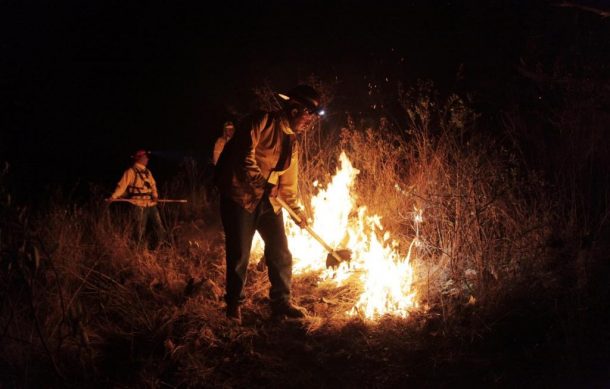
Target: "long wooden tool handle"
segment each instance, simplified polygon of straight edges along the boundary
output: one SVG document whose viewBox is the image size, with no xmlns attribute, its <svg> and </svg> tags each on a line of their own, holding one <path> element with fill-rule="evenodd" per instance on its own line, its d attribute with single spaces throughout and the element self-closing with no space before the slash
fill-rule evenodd
<svg viewBox="0 0 610 389">
<path fill-rule="evenodd" d="M 319 242 L 334 258 L 340 262 L 344 261 L 334 250 L 334 249 L 323 240 L 308 224 L 304 228 L 309 232 L 311 236 Z M 284 200 L 279 197 L 274 198 L 279 202 L 282 207 L 287 210 L 290 215 L 297 223 L 301 223 L 301 218 Z"/>
<path fill-rule="evenodd" d="M 188 201 L 184 199 L 159 199 L 155 202 L 162 203 L 187 203 Z M 153 201 L 150 199 L 109 199 L 110 202 L 126 202 L 133 203 L 138 200 L 149 200 Z"/>
</svg>

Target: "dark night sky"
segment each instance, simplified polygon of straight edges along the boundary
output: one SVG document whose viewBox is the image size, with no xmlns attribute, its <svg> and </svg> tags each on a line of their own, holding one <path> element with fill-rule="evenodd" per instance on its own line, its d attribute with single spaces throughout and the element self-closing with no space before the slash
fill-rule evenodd
<svg viewBox="0 0 610 389">
<path fill-rule="evenodd" d="M 571 19 L 567 12 L 542 3 L 524 2 L 429 2 L 288 2 L 263 4 L 222 2 L 218 11 L 201 1 L 154 3 L 129 1 L 3 2 L 1 55 L 2 119 L 1 157 L 12 162 L 17 180 L 35 187 L 54 181 L 68 183 L 78 180 L 116 180 L 133 150 L 142 147 L 183 152 L 204 160 L 225 119 L 229 119 L 228 106 L 245 111 L 252 100 L 252 88 L 266 83 L 277 89 L 289 88 L 313 72 L 323 79 L 339 79 L 336 110 L 363 109 L 369 104 L 365 76 L 390 69 L 393 76 L 409 82 L 418 78 L 432 78 L 442 90 L 455 88 L 455 75 L 459 64 L 464 64 L 467 83 L 465 90 L 480 95 L 481 109 L 502 97 L 497 92 L 507 82 L 528 38 L 553 29 L 547 25 Z M 171 171 L 177 161 L 155 161 L 157 169 Z"/>
</svg>

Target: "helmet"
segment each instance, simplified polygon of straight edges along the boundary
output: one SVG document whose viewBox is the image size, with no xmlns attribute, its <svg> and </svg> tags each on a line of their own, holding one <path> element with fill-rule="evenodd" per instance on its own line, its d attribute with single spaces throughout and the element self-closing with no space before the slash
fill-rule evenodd
<svg viewBox="0 0 610 389">
<path fill-rule="evenodd" d="M 139 149 L 141 150 L 137 150 L 131 157 L 132 159 L 137 160 L 144 156 L 150 156 L 151 152 L 143 149 Z"/>
<path fill-rule="evenodd" d="M 311 112 L 321 116 L 325 113 L 321 105 L 321 96 L 315 89 L 307 85 L 299 85 L 285 93 L 278 93 L 278 96 L 285 102 L 294 102 L 303 106 Z"/>
</svg>

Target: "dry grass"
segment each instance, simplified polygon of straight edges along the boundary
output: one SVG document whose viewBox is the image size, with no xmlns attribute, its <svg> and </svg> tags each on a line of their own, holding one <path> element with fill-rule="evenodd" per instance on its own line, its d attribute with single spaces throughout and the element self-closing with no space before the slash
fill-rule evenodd
<svg viewBox="0 0 610 389">
<path fill-rule="evenodd" d="M 425 302 L 445 304 L 444 298 L 467 303 L 473 296 L 478 302 L 496 301 L 511 289 L 506 286 L 524 282 L 533 274 L 544 276 L 546 245 L 553 220 L 551 205 L 545 198 L 542 182 L 520 170 L 517 153 L 502 142 L 481 134 L 475 127 L 476 115 L 456 96 L 451 96 L 445 101 L 432 101 L 431 91 L 424 86 L 403 95 L 403 102 L 410 124 L 406 132 L 389 129 L 383 120 L 374 128 L 345 127 L 338 133 L 325 134 L 325 138 L 312 147 L 311 139 L 305 139 L 309 152 L 303 170 L 303 180 L 306 184 L 320 178 L 323 185 L 329 180 L 341 150 L 345 151 L 355 167 L 360 170 L 355 189 L 358 205 L 366 205 L 372 212 L 383 216 L 383 226 L 407 245 L 416 235 L 413 219 L 415 212 L 421 209 L 424 219 L 418 234 L 424 244 L 418 252 L 418 285 Z M 303 185 L 304 198 L 312 197 L 311 185 Z M 542 278 L 539 282 L 552 282 Z"/>
<path fill-rule="evenodd" d="M 480 373 L 477 383 L 511 382 L 494 372 L 517 373 L 518 365 L 501 366 L 504 361 L 492 352 L 472 349 L 505 323 L 501 309 L 533 290 L 544 294 L 556 291 L 561 278 L 553 266 L 557 253 L 550 244 L 562 210 L 581 214 L 551 195 L 538 173 L 524 167 L 522 154 L 507 138 L 484 135 L 476 127 L 476 116 L 456 95 L 440 102 L 427 83 L 403 92 L 401 101 L 410 124 L 403 132 L 389 126 L 383 119 L 373 128 L 361 128 L 349 122 L 341 131 L 315 130 L 303 139 L 302 191 L 306 200 L 315 193 L 310 184 L 315 178 L 325 185 L 334 170 L 340 150 L 345 150 L 360 172 L 355 190 L 359 202 L 383 217 L 384 226 L 398 239 L 408 243 L 415 236 L 412 220 L 414 209 L 423 209 L 424 221 L 419 232 L 423 243 L 416 261 L 421 308 L 405 320 L 387 317 L 374 324 L 344 316 L 360 293 L 356 282 L 340 288 L 319 282 L 315 273 L 294 279 L 294 297 L 312 313 L 304 322 L 270 322 L 267 304 L 268 283 L 266 275 L 251 266 L 246 292 L 249 298 L 244 308 L 244 325 L 239 327 L 226 320 L 223 314 L 224 250 L 213 190 L 197 183 L 206 179 L 194 163 L 186 163 L 184 175 L 166 190 L 191 198 L 190 209 L 164 208 L 161 213 L 174 238 L 172 247 L 155 250 L 136 250 L 130 243 L 130 223 L 100 204 L 98 196 L 86 205 L 54 204 L 42 214 L 30 215 L 27 209 L 14 204 L 2 185 L 0 285 L 2 289 L 0 361 L 5 382 L 26 386 L 44 383 L 51 385 L 95 383 L 105 386 L 263 387 L 268 386 L 389 386 L 407 383 L 454 383 L 459 368 Z M 567 236 L 582 226 L 577 216 L 562 233 Z M 581 276 L 579 287 L 585 289 L 588 278 Z M 571 258 L 571 246 L 561 252 Z"/>
</svg>

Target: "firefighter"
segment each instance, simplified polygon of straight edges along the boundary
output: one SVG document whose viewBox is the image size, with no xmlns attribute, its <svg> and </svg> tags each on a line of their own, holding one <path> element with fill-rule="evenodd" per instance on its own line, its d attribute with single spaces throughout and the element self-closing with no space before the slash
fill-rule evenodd
<svg viewBox="0 0 610 389">
<path fill-rule="evenodd" d="M 151 223 L 156 234 L 158 245 L 167 241 L 167 235 L 162 223 L 157 206 L 158 194 L 155 180 L 151 172 L 147 167 L 149 160 L 150 152 L 143 150 L 139 150 L 131 157 L 135 163 L 124 172 L 114 191 L 109 200 L 110 201 L 122 198 L 127 198 L 133 206 L 132 210 L 135 227 L 136 242 L 138 246 L 142 243 L 146 230 L 147 224 Z"/>
<path fill-rule="evenodd" d="M 275 199 L 279 194 L 300 217 L 302 228 L 308 222 L 298 200 L 298 146 L 296 136 L 308 130 L 323 112 L 320 103 L 320 94 L 310 86 L 301 85 L 284 94 L 277 94 L 283 103 L 283 108 L 274 112 L 261 112 L 250 115 L 238 126 L 234 136 L 227 144 L 216 167 L 216 181 L 221 197 L 221 217 L 225 233 L 226 255 L 226 316 L 239 322 L 241 318 L 240 306 L 245 299 L 244 286 L 254 232 L 259 232 L 265 243 L 265 259 L 271 284 L 270 297 L 272 314 L 276 317 L 300 318 L 306 315 L 306 310 L 293 304 L 291 298 L 292 255 L 289 249 L 280 205 Z"/>
<path fill-rule="evenodd" d="M 231 121 L 226 121 L 223 126 L 223 135 L 217 139 L 214 146 L 213 155 L 213 165 L 216 165 L 223 150 L 226 144 L 233 136 L 235 130 L 234 125 Z"/>
</svg>

